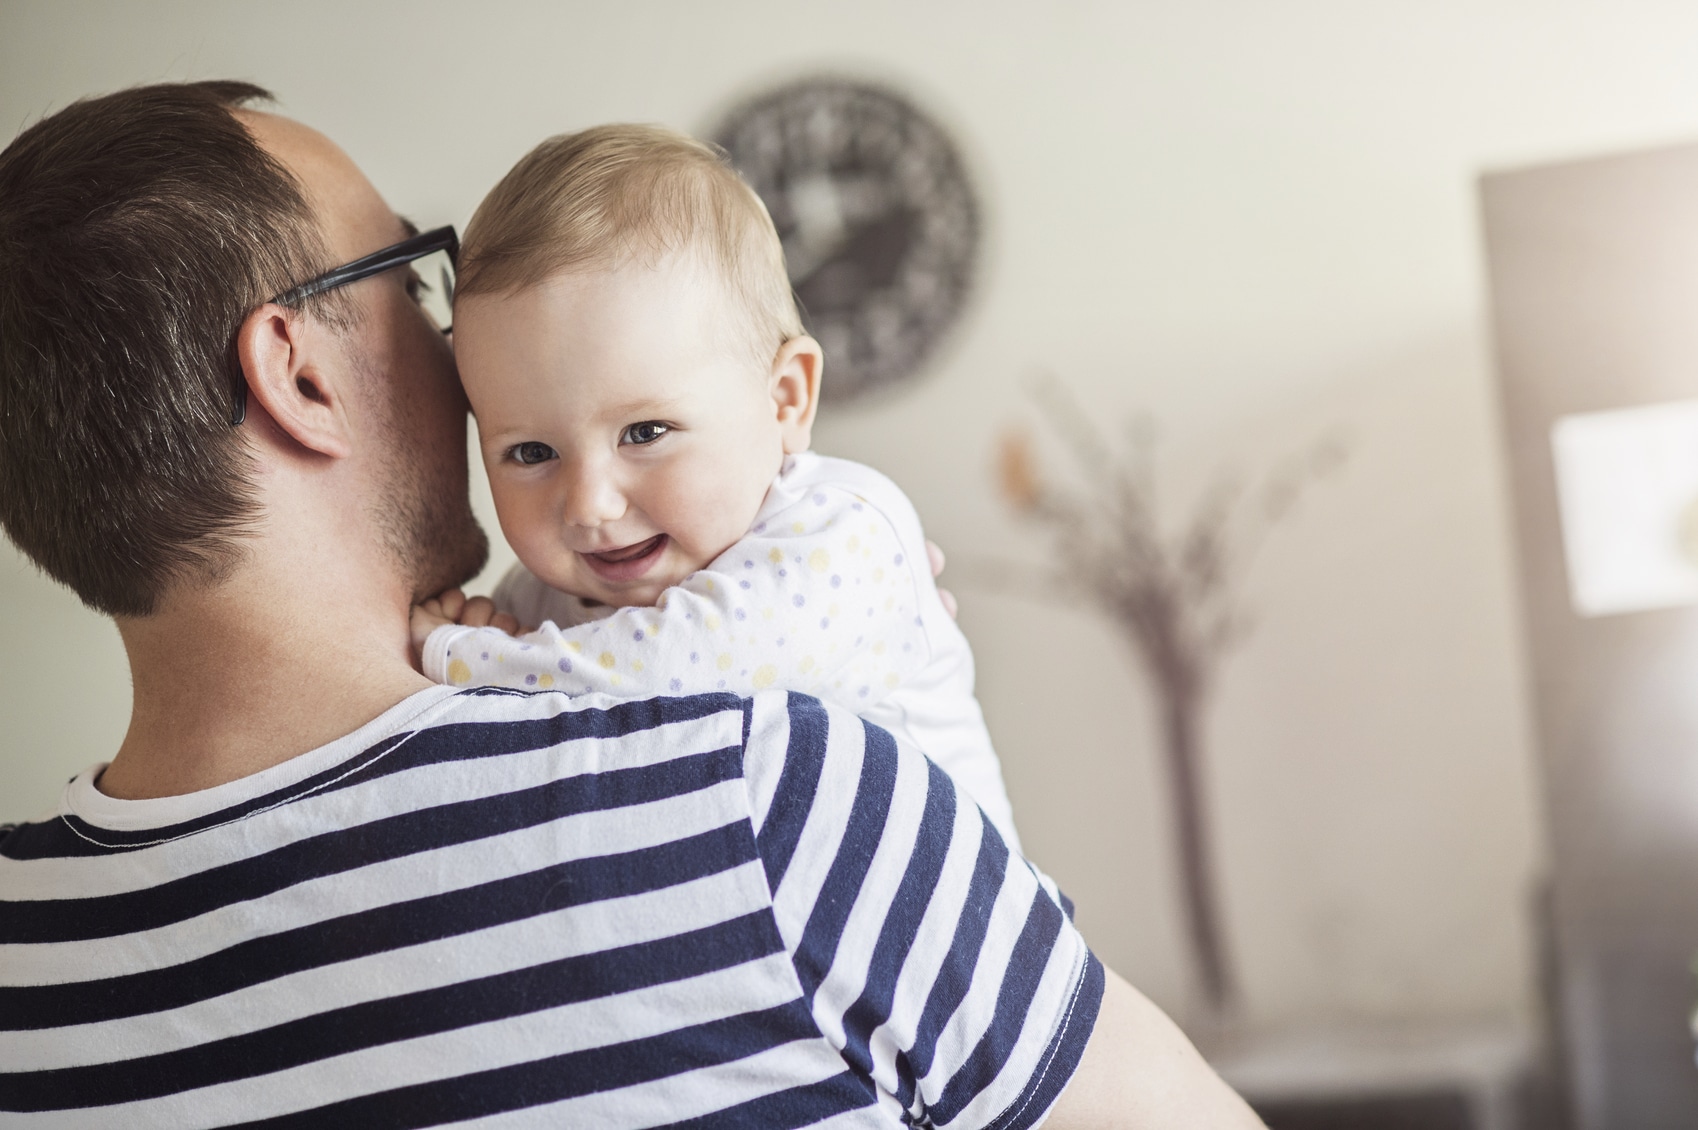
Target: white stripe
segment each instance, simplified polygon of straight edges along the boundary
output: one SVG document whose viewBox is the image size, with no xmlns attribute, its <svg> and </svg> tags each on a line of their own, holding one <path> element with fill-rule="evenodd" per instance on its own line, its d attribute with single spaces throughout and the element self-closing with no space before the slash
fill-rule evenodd
<svg viewBox="0 0 1698 1130">
<path fill-rule="evenodd" d="M 40 1120 L 42 1127 L 85 1128 L 94 1121 L 127 1127 L 189 1127 L 271 1117 L 401 1087 L 436 1081 L 650 1036 L 779 1005 L 795 998 L 795 983 L 786 954 L 780 953 L 737 967 L 632 992 L 364 1049 L 278 1072 L 157 1098 L 88 1110 L 53 1112 Z"/>
<path fill-rule="evenodd" d="M 746 783 L 749 791 L 751 819 L 757 836 L 764 826 L 786 762 L 785 754 L 791 741 L 789 710 L 789 695 L 781 691 L 769 691 L 755 695 L 751 701 L 750 729 L 744 769 Z"/>
<path fill-rule="evenodd" d="M 827 746 L 815 796 L 788 867 L 773 898 L 774 910 L 781 934 L 792 953 L 799 947 L 804 929 L 839 849 L 853 809 L 865 751 L 865 733 L 860 721 L 845 710 L 829 710 Z"/>
<path fill-rule="evenodd" d="M 1042 1069 L 1053 1069 L 1053 1065 L 1040 1063 L 1073 1001 L 1073 992 L 1084 970 L 1084 946 L 1075 944 L 1078 936 L 1063 931 L 1063 937 L 1051 953 L 1030 1008 L 1021 1019 L 1021 1034 L 996 1078 L 968 1102 L 948 1126 L 982 1126 L 1015 1103 L 1019 1095 L 1039 1085 Z"/>
<path fill-rule="evenodd" d="M 991 1025 L 1006 973 L 1014 965 L 1013 950 L 1026 923 L 1038 886 L 1031 872 L 1018 857 L 1009 856 L 971 984 L 955 1015 L 940 1036 L 930 1070 L 919 1085 L 929 1104 L 935 1102 Z"/>
<path fill-rule="evenodd" d="M 911 858 L 925 808 L 928 764 L 918 753 L 898 758 L 895 786 L 882 835 L 844 928 L 830 971 L 820 984 L 813 1003 L 814 1018 L 829 1038 L 842 1047 L 847 1041 L 842 1018 L 866 986 L 872 956 Z"/>
<path fill-rule="evenodd" d="M 92 971 L 108 977 L 181 963 L 244 941 L 375 907 L 481 885 L 546 865 L 660 845 L 746 818 L 746 799 L 740 780 L 732 779 L 699 791 L 626 808 L 587 812 L 498 835 L 417 853 L 302 882 L 257 899 L 229 904 L 177 923 L 109 938 L 53 943 L 0 945 L 0 977 L 8 984 L 48 984 L 86 979 Z"/>
<path fill-rule="evenodd" d="M 50 1030 L 0 1032 L 0 1061 L 10 1071 L 29 1071 L 109 1062 L 212 1041 L 278 1025 L 325 1011 L 526 968 L 567 957 L 651 941 L 707 927 L 766 907 L 765 874 L 754 860 L 736 869 L 663 889 L 582 906 L 292 974 L 171 1010 Z"/>
<path fill-rule="evenodd" d="M 870 1043 L 875 1083 L 894 1093 L 898 1085 L 897 1054 L 913 1047 L 927 998 L 947 958 L 952 957 L 954 937 L 971 891 L 972 878 L 986 829 L 986 820 L 975 805 L 958 803 L 945 861 L 913 945 L 899 975 L 890 1018 L 876 1030 Z"/>
</svg>

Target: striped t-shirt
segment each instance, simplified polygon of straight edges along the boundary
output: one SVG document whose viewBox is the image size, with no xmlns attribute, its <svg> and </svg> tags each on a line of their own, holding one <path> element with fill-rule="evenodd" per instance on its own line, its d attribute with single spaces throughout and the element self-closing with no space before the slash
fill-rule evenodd
<svg viewBox="0 0 1698 1130">
<path fill-rule="evenodd" d="M 1104 979 L 1050 882 L 1013 854 L 944 773 L 878 728 L 808 697 L 775 692 L 621 702 L 509 691 L 432 689 L 411 697 L 353 735 L 250 777 L 185 797 L 121 802 L 98 792 L 93 769 L 70 783 L 57 815 L 0 833 L 0 1125 L 87 1127 L 548 1125 L 553 1126 L 1030 1126 L 1043 1116 L 1073 1073 L 1095 1021 Z"/>
</svg>

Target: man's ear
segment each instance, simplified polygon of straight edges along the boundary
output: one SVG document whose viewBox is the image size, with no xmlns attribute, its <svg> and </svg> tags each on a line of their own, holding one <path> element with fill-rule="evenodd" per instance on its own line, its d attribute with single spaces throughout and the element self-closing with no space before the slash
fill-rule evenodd
<svg viewBox="0 0 1698 1130">
<path fill-rule="evenodd" d="M 345 393 L 330 376 L 336 367 L 326 368 L 328 333 L 303 313 L 269 302 L 250 312 L 237 332 L 236 351 L 252 399 L 280 429 L 306 449 L 334 458 L 347 457 L 353 450 L 344 401 Z"/>
<path fill-rule="evenodd" d="M 774 359 L 771 378 L 771 390 L 781 430 L 785 454 L 796 454 L 807 450 L 811 442 L 811 428 L 816 414 L 823 367 L 823 350 L 811 336 L 800 335 L 785 342 Z"/>
</svg>

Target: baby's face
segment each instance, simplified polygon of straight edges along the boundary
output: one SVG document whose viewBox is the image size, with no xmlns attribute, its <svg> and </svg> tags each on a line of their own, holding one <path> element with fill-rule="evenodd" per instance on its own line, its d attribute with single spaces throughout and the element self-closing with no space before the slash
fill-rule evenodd
<svg viewBox="0 0 1698 1130">
<path fill-rule="evenodd" d="M 471 296 L 455 307 L 455 349 L 464 384 L 478 421 L 482 451 L 503 531 L 525 566 L 555 588 L 614 605 L 652 605 L 666 588 L 706 565 L 746 533 L 794 438 L 781 416 L 770 373 L 728 347 L 726 301 L 710 274 L 677 257 L 658 266 L 561 276 L 515 293 Z"/>
</svg>

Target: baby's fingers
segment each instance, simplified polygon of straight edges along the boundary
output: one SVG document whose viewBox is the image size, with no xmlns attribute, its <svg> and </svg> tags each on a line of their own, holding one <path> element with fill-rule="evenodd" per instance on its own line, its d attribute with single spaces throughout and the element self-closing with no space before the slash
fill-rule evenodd
<svg viewBox="0 0 1698 1130">
<path fill-rule="evenodd" d="M 451 622 L 458 622 L 463 608 L 466 602 L 466 597 L 462 590 L 456 588 L 445 591 L 432 600 L 437 605 L 441 615 Z"/>
<path fill-rule="evenodd" d="M 456 621 L 464 626 L 479 627 L 490 626 L 496 614 L 496 607 L 489 598 L 480 596 L 465 600 Z"/>
<path fill-rule="evenodd" d="M 520 626 L 516 618 L 510 614 L 497 612 L 489 619 L 489 625 L 502 631 L 515 636 L 520 634 Z"/>
</svg>

